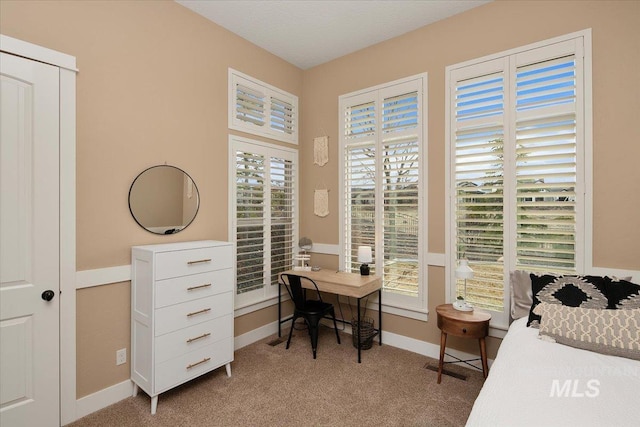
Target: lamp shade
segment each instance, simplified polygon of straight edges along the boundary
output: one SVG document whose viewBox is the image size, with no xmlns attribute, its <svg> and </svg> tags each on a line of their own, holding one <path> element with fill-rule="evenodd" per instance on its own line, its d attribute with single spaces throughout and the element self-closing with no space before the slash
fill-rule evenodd
<svg viewBox="0 0 640 427">
<path fill-rule="evenodd" d="M 372 262 L 372 250 L 370 246 L 359 246 L 358 249 L 358 254 L 357 256 L 358 262 L 366 264 Z"/>
<path fill-rule="evenodd" d="M 455 277 L 459 279 L 470 279 L 474 277 L 474 273 L 472 269 L 469 267 L 467 259 L 460 259 L 457 267 L 455 270 Z"/>
</svg>

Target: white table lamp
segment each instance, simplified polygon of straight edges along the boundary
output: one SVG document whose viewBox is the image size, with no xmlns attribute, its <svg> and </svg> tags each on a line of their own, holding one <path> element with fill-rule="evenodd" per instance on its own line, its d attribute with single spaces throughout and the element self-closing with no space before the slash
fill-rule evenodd
<svg viewBox="0 0 640 427">
<path fill-rule="evenodd" d="M 357 258 L 358 262 L 362 263 L 360 270 L 361 275 L 365 276 L 370 274 L 370 269 L 368 264 L 372 262 L 372 250 L 370 246 L 358 246 L 358 253 Z"/>
<path fill-rule="evenodd" d="M 462 298 L 460 297 L 454 302 L 453 307 L 458 310 L 463 311 L 473 311 L 473 305 L 466 301 L 466 291 L 467 279 L 470 279 L 474 277 L 474 273 L 468 264 L 468 260 L 463 258 L 459 261 L 458 265 L 455 270 L 455 275 L 456 279 L 464 279 L 464 294 Z"/>
</svg>

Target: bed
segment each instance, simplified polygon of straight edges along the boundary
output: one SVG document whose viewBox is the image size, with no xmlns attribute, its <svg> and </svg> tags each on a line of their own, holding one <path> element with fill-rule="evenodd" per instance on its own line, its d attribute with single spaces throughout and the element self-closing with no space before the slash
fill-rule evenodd
<svg viewBox="0 0 640 427">
<path fill-rule="evenodd" d="M 527 327 L 528 317 L 522 317 L 512 323 L 500 347 L 487 379 L 475 403 L 466 426 L 563 426 L 640 426 L 640 360 L 636 360 L 637 352 L 628 357 L 615 356 L 565 345 L 539 337 L 539 329 Z M 635 344 L 639 340 L 638 309 L 624 310 L 633 313 L 631 318 L 635 325 L 628 329 Z"/>
</svg>

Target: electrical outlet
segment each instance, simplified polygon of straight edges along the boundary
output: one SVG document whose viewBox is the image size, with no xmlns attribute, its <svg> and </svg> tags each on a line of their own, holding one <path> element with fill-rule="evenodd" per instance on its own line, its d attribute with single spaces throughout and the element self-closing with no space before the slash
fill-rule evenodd
<svg viewBox="0 0 640 427">
<path fill-rule="evenodd" d="M 124 349 L 121 349 L 116 352 L 116 365 L 121 365 L 126 363 L 127 359 L 127 353 L 126 348 L 122 348 Z"/>
</svg>

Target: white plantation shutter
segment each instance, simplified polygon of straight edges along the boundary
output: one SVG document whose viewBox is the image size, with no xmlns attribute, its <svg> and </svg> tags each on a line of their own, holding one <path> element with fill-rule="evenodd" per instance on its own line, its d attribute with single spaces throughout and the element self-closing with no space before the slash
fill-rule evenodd
<svg viewBox="0 0 640 427">
<path fill-rule="evenodd" d="M 501 60 L 492 64 L 485 64 L 484 74 L 475 77 L 465 78 L 455 83 L 453 101 L 455 128 L 452 134 L 455 146 L 455 174 L 452 182 L 455 187 L 455 237 L 456 259 L 467 258 L 477 267 L 474 281 L 467 281 L 467 300 L 501 312 L 503 305 L 503 287 L 504 273 L 502 265 L 504 224 L 504 169 L 503 160 L 505 83 L 503 70 L 499 70 L 503 64 Z M 458 294 L 462 294 L 463 281 L 457 281 Z"/>
<path fill-rule="evenodd" d="M 292 103 L 273 97 L 271 97 L 271 110 L 270 125 L 272 129 L 283 134 L 292 135 L 294 131 L 294 109 Z"/>
<path fill-rule="evenodd" d="M 294 179 L 294 166 L 293 161 L 281 158 L 272 157 L 270 161 L 271 193 L 271 273 L 270 281 L 271 285 L 277 285 L 278 274 L 293 267 L 293 250 L 295 246 L 294 237 Z"/>
<path fill-rule="evenodd" d="M 237 258 L 237 293 L 248 292 L 264 287 L 263 273 L 265 240 L 265 205 L 264 201 L 266 184 L 265 157 L 244 151 L 236 151 L 236 209 L 237 223 L 236 236 Z"/>
<path fill-rule="evenodd" d="M 375 221 L 376 217 L 375 194 L 376 183 L 375 166 L 375 144 L 367 144 L 345 148 L 345 186 L 344 190 L 346 215 L 343 227 L 345 234 L 344 238 L 345 246 L 344 251 L 346 264 L 349 271 L 358 271 L 360 265 L 357 260 L 357 254 L 358 246 L 371 246 L 374 263 L 371 264 L 372 274 L 375 274 Z"/>
<path fill-rule="evenodd" d="M 260 301 L 277 295 L 277 284 L 278 274 L 293 267 L 293 257 L 298 231 L 296 188 L 297 176 L 297 153 L 292 150 L 231 136 L 230 140 L 233 157 L 230 169 L 233 174 L 233 192 L 235 196 L 232 204 L 234 213 L 231 229 L 236 245 L 236 303 L 241 306 Z"/>
<path fill-rule="evenodd" d="M 418 294 L 419 284 L 419 233 L 420 221 L 419 212 L 420 146 L 418 134 L 418 115 L 419 107 L 417 90 L 383 98 L 382 121 L 382 151 L 381 155 L 382 171 L 381 183 L 384 209 L 382 222 L 384 257 L 384 285 L 386 289 L 403 294 L 413 296 Z"/>
<path fill-rule="evenodd" d="M 360 264 L 357 260 L 357 246 L 371 246 L 373 253 L 372 274 L 380 274 L 383 279 L 383 289 L 386 293 L 384 300 L 400 307 L 413 308 L 426 307 L 426 281 L 419 261 L 424 254 L 422 243 L 426 221 L 421 202 L 424 190 L 421 181 L 425 166 L 423 162 L 423 129 L 422 96 L 427 76 L 423 76 L 367 90 L 362 93 L 340 97 L 341 124 L 342 128 L 341 137 L 343 176 L 342 225 L 342 266 L 348 271 L 358 272 Z"/>
<path fill-rule="evenodd" d="M 344 134 L 347 139 L 351 140 L 362 137 L 367 137 L 375 135 L 376 127 L 376 122 L 375 101 L 371 100 L 364 103 L 346 107 L 345 116 Z"/>
<path fill-rule="evenodd" d="M 575 54 L 562 57 L 517 67 L 516 76 L 516 216 L 517 229 L 516 244 L 516 266 L 526 269 L 576 272 L 577 197 L 576 190 L 577 182 L 576 91 L 576 67 Z"/>
<path fill-rule="evenodd" d="M 229 128 L 236 130 L 266 137 L 289 143 L 298 144 L 298 101 L 297 97 L 259 80 L 229 68 Z"/>
<path fill-rule="evenodd" d="M 467 281 L 467 299 L 477 306 L 498 312 L 492 317 L 497 325 L 506 326 L 508 321 L 508 284 L 509 272 L 517 269 L 574 273 L 582 271 L 584 250 L 585 186 L 584 94 L 583 35 L 536 48 L 523 48 L 520 52 L 451 69 L 449 73 L 450 92 L 449 96 L 451 160 L 450 188 L 452 217 L 450 221 L 453 249 L 450 254 L 452 267 L 462 258 L 467 258 L 475 274 L 474 278 Z M 456 281 L 451 268 L 448 278 L 453 284 L 451 298 L 462 294 L 463 280 Z"/>
<path fill-rule="evenodd" d="M 255 90 L 238 83 L 235 86 L 235 92 L 236 102 L 235 109 L 236 119 L 258 126 L 264 126 L 265 122 L 265 95 L 258 90 Z"/>
</svg>

